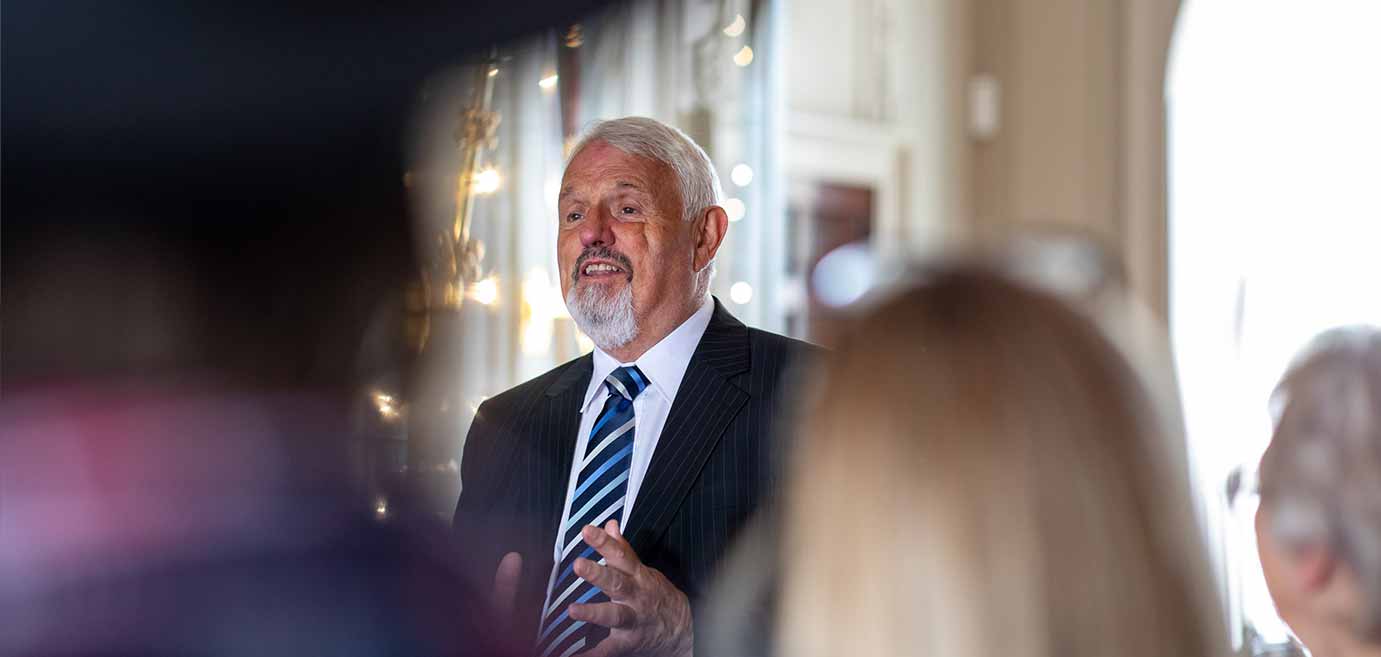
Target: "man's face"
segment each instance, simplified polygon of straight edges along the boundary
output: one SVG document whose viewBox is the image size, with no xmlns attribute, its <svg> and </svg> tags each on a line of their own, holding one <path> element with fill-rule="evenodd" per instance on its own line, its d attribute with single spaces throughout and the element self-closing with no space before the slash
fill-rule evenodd
<svg viewBox="0 0 1381 657">
<path fill-rule="evenodd" d="M 679 184 L 669 167 L 646 158 L 628 154 L 601 141 L 586 145 L 569 164 L 563 177 L 559 206 L 558 256 L 563 296 L 570 300 L 572 290 L 585 299 L 608 300 L 631 292 L 634 321 L 639 328 L 661 329 L 669 321 L 676 322 L 689 306 L 695 291 L 695 222 L 683 221 Z"/>
<path fill-rule="evenodd" d="M 1280 548 L 1270 530 L 1270 513 L 1264 501 L 1257 511 L 1255 519 L 1255 525 L 1258 553 L 1266 585 L 1281 619 L 1294 626 L 1295 614 L 1298 604 L 1293 587 L 1289 586 L 1288 571 L 1288 556 Z"/>
</svg>

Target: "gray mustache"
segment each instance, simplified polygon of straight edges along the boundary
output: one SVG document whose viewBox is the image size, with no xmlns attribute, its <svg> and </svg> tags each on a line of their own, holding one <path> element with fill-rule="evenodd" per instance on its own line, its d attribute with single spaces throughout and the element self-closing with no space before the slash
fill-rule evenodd
<svg viewBox="0 0 1381 657">
<path fill-rule="evenodd" d="M 616 263 L 627 271 L 630 281 L 633 275 L 633 268 L 631 262 L 626 256 L 607 247 L 592 247 L 584 250 L 577 260 L 571 273 L 571 280 L 579 279 L 584 264 L 591 259 L 600 259 L 612 261 Z"/>
</svg>

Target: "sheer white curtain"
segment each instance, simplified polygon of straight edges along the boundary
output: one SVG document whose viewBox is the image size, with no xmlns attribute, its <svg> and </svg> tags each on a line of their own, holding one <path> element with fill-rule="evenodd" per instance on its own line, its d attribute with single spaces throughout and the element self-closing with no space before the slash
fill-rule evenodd
<svg viewBox="0 0 1381 657">
<path fill-rule="evenodd" d="M 413 428 L 449 436 L 442 449 L 458 462 L 464 435 L 475 407 L 484 399 L 591 349 L 566 314 L 556 269 L 556 200 L 570 129 L 581 130 L 595 120 L 632 115 L 650 116 L 681 128 L 704 146 L 719 169 L 733 222 L 720 256 L 713 291 L 744 321 L 771 329 L 781 324 L 777 293 L 782 275 L 779 129 L 781 101 L 775 0 L 661 0 L 617 4 L 579 21 L 577 29 L 553 31 L 499 46 L 495 63 L 475 63 L 438 74 L 422 90 L 410 157 L 415 220 L 426 259 L 429 239 L 450 226 L 456 207 L 456 180 L 461 164 L 455 136 L 457 118 L 472 101 L 481 70 L 492 76 L 493 93 L 490 107 L 501 119 L 492 149 L 482 150 L 483 188 L 475 192 L 472 236 L 484 244 L 484 281 L 471 287 L 460 310 L 432 323 L 418 367 Z M 438 409 L 428 414 L 422 407 L 429 403 Z"/>
</svg>

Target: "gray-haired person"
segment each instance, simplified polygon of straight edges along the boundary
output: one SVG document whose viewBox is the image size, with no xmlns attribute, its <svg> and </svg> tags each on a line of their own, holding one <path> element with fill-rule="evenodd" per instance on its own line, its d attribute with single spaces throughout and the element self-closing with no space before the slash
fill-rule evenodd
<svg viewBox="0 0 1381 657">
<path fill-rule="evenodd" d="M 456 534 L 478 585 L 493 583 L 497 608 L 511 623 L 507 631 L 519 649 L 544 657 L 692 654 L 696 629 L 694 607 L 707 587 L 730 541 L 772 488 L 773 422 L 781 413 L 776 397 L 789 360 L 811 348 L 800 342 L 744 326 L 708 293 L 713 261 L 729 226 L 717 176 L 707 154 L 681 131 L 647 118 L 630 117 L 596 124 L 575 147 L 562 179 L 556 225 L 562 291 L 574 321 L 596 343 L 595 351 L 487 400 L 478 410 L 464 448 L 461 493 L 455 517 Z"/>
<path fill-rule="evenodd" d="M 1258 547 L 1268 587 L 1280 615 L 1315 657 L 1350 657 L 1381 654 L 1381 328 L 1351 327 L 1329 331 L 1316 338 L 1287 370 L 1272 399 L 1277 415 L 1275 433 L 1260 465 L 1261 504 L 1257 514 Z"/>
</svg>

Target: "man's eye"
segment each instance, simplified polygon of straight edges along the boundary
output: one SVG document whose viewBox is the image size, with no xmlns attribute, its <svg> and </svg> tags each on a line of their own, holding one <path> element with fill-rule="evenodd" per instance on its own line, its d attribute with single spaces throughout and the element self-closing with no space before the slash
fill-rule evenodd
<svg viewBox="0 0 1381 657">
<path fill-rule="evenodd" d="M 632 207 L 623 207 L 620 211 L 624 214 L 633 214 L 637 213 L 637 209 Z"/>
<path fill-rule="evenodd" d="M 572 213 L 568 214 L 566 218 L 568 222 L 573 222 L 578 221 L 584 217 L 581 213 Z"/>
</svg>

